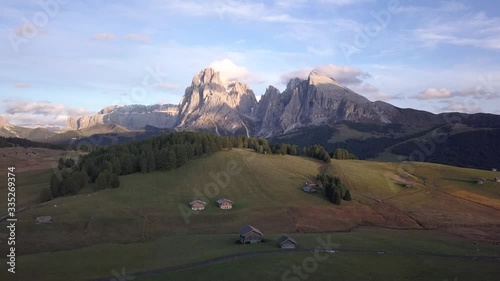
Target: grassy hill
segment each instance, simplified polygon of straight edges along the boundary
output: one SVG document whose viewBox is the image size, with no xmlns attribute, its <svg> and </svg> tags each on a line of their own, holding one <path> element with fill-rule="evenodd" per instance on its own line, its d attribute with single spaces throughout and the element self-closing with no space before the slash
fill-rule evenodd
<svg viewBox="0 0 500 281">
<path fill-rule="evenodd" d="M 63 280 L 74 271 L 74 281 L 111 275 L 111 270 L 126 267 L 130 273 L 184 264 L 236 253 L 276 250 L 275 241 L 283 233 L 290 233 L 304 249 L 317 247 L 317 238 L 332 235 L 345 249 L 386 249 L 439 254 L 458 253 L 473 257 L 477 248 L 484 255 L 500 256 L 500 249 L 492 244 L 500 241 L 500 185 L 491 181 L 497 174 L 493 172 L 459 168 L 426 163 L 383 163 L 351 160 L 335 161 L 329 164 L 302 157 L 257 154 L 251 151 L 234 149 L 196 160 L 174 171 L 131 175 L 120 177 L 122 184 L 120 188 L 56 199 L 20 214 L 17 226 L 19 260 L 27 270 L 18 280 L 30 280 L 36 276 L 41 280 Z M 321 172 L 340 176 L 353 193 L 353 201 L 336 206 L 327 201 L 321 192 L 314 194 L 304 193 L 301 188 L 305 182 L 310 182 Z M 256 246 L 240 246 L 235 244 L 238 228 L 245 224 L 251 224 L 263 231 L 269 242 Z M 349 255 L 329 260 L 319 267 L 318 276 L 322 278 L 327 275 L 333 263 L 339 262 L 348 274 L 361 263 L 376 258 L 367 253 L 359 256 Z M 485 262 L 470 263 L 448 260 L 440 269 L 420 260 L 417 264 L 435 272 L 431 276 L 448 278 L 455 262 L 462 264 L 464 269 L 494 270 L 493 263 Z M 251 258 L 249 262 L 259 264 L 276 262 L 278 270 L 271 274 L 277 280 L 280 274 L 295 262 L 300 262 L 309 255 L 298 253 L 290 256 Z M 184 280 L 188 273 L 215 276 L 221 269 L 220 264 L 168 275 L 163 279 L 153 277 L 145 280 Z M 188 202 L 196 197 L 210 201 L 205 211 L 194 213 L 186 211 Z M 215 201 L 223 196 L 235 201 L 234 209 L 223 211 L 217 208 Z M 416 259 L 409 257 L 392 258 L 384 257 L 386 261 L 395 263 L 394 267 L 412 264 Z M 39 215 L 50 215 L 56 220 L 54 224 L 36 225 L 32 222 Z M 231 262 L 242 270 L 234 276 L 243 281 L 249 269 L 240 261 Z M 374 265 L 366 274 L 375 274 L 377 280 L 386 280 L 389 275 L 383 274 Z M 485 185 L 477 185 L 474 180 L 477 176 L 490 179 Z M 256 275 L 273 270 L 262 264 L 262 272 Z M 3 253 L 6 245 L 2 242 L 0 249 Z M 458 237 L 471 239 L 466 243 Z M 417 275 L 406 276 L 413 281 Z M 475 246 L 471 241 L 481 241 Z"/>
<path fill-rule="evenodd" d="M 482 169 L 489 169 L 500 166 L 500 151 L 497 144 L 500 134 L 499 124 L 483 121 L 463 119 L 463 123 L 445 124 L 430 126 L 405 126 L 398 124 L 372 124 L 356 123 L 347 121 L 331 126 L 322 125 L 300 128 L 285 134 L 271 138 L 270 143 L 290 143 L 302 146 L 309 146 L 313 144 L 319 144 L 325 147 L 331 153 L 337 148 L 343 148 L 354 154 L 360 159 L 368 159 L 376 161 L 382 161 L 395 162 L 408 159 L 415 152 L 422 152 L 423 158 L 419 155 L 412 160 L 430 162 L 463 167 Z M 428 152 L 429 147 L 432 151 Z"/>
</svg>

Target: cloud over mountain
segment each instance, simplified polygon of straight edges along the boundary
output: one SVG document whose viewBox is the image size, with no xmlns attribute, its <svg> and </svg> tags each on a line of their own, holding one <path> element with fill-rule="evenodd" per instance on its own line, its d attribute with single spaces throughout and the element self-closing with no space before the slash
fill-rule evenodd
<svg viewBox="0 0 500 281">
<path fill-rule="evenodd" d="M 44 101 L 34 102 L 29 102 L 21 100 L 14 101 L 7 101 L 5 104 L 6 119 L 10 122 L 17 125 L 23 125 L 44 124 L 58 126 L 64 126 L 68 117 L 76 115 L 86 115 L 94 113 L 82 108 L 69 107 L 62 104 L 58 104 Z"/>
</svg>

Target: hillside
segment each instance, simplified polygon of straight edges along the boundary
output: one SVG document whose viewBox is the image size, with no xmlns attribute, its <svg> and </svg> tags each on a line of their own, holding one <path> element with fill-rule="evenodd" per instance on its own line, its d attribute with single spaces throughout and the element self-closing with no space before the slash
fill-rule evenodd
<svg viewBox="0 0 500 281">
<path fill-rule="evenodd" d="M 361 159 L 369 159 L 377 161 L 387 161 L 396 162 L 410 159 L 414 161 L 429 162 L 471 168 L 489 169 L 500 166 L 500 152 L 497 144 L 500 140 L 498 124 L 494 124 L 476 120 L 464 120 L 461 123 L 422 127 L 406 126 L 399 124 L 368 124 L 348 122 L 343 122 L 334 126 L 315 126 L 298 129 L 283 135 L 270 138 L 270 142 L 277 143 L 293 143 L 303 146 L 313 144 L 319 144 L 325 147 L 328 151 L 333 152 L 337 147 L 346 149 Z"/>
<path fill-rule="evenodd" d="M 484 255 L 500 255 L 490 244 L 500 242 L 500 185 L 491 181 L 498 173 L 424 163 L 408 163 L 402 164 L 347 160 L 335 161 L 329 164 L 306 158 L 293 156 L 265 155 L 246 150 L 233 149 L 195 160 L 180 168 L 167 172 L 121 176 L 122 185 L 118 188 L 56 199 L 18 214 L 18 239 L 23 242 L 17 249 L 20 261 L 34 274 L 47 277 L 46 270 L 55 271 L 50 280 L 63 280 L 66 271 L 79 272 L 75 281 L 109 275 L 109 268 L 124 266 L 133 271 L 139 271 L 177 265 L 230 254 L 274 250 L 274 243 L 265 243 L 256 247 L 233 247 L 238 227 L 248 223 L 260 228 L 272 242 L 283 233 L 292 234 L 303 247 L 315 247 L 318 236 L 335 234 L 336 239 L 349 249 L 390 249 L 437 255 L 454 253 L 468 255 L 478 247 Z M 304 183 L 314 181 L 315 175 L 322 172 L 339 176 L 352 191 L 354 201 L 337 206 L 327 201 L 322 193 L 308 194 L 300 190 Z M 190 213 L 187 203 L 194 198 L 201 198 L 210 202 L 204 212 Z M 220 211 L 214 201 L 222 197 L 228 197 L 236 203 L 231 211 Z M 34 225 L 34 217 L 50 214 L 57 223 L 46 225 Z M 205 252 L 202 256 L 185 253 L 182 245 L 196 245 Z M 488 178 L 488 183 L 478 186 L 474 180 L 479 177 Z M 67 266 L 54 268 L 53 260 L 62 260 Z M 92 270 L 80 271 L 74 264 L 85 264 Z M 469 247 L 460 246 L 459 237 L 466 237 Z M 20 280 L 29 280 L 35 275 L 25 272 Z M 136 256 L 141 255 L 146 263 L 137 265 Z M 374 227 L 388 232 L 380 233 L 365 227 Z M 102 258 L 88 258 L 102 252 L 106 253 Z M 411 257 L 398 259 L 409 263 Z M 481 245 L 473 245 L 471 241 L 481 241 Z M 352 256 L 353 262 L 363 258 Z M 208 272 L 212 272 L 212 267 L 207 267 Z"/>
<path fill-rule="evenodd" d="M 478 177 L 492 178 L 497 175 L 492 172 L 456 168 L 431 164 L 414 164 L 415 171 L 408 173 L 401 169 L 407 167 L 396 164 L 359 161 L 335 161 L 330 165 L 300 157 L 262 155 L 247 151 L 236 150 L 231 152 L 220 152 L 213 156 L 190 162 L 185 166 L 167 173 L 137 174 L 121 177 L 122 187 L 115 190 L 107 190 L 87 195 L 57 199 L 22 215 L 20 220 L 30 226 L 32 218 L 38 215 L 53 215 L 59 223 L 53 226 L 43 235 L 45 243 L 41 245 L 31 239 L 42 234 L 31 227 L 21 234 L 25 240 L 23 252 L 28 253 L 54 249 L 68 249 L 105 242 L 129 242 L 168 234 L 231 233 L 243 223 L 255 223 L 268 232 L 319 232 L 346 231 L 358 226 L 365 225 L 404 229 L 444 228 L 448 231 L 467 236 L 467 228 L 454 228 L 458 225 L 472 226 L 479 225 L 492 227 L 483 229 L 482 239 L 498 239 L 500 223 L 500 189 L 497 183 L 490 182 L 479 187 L 474 181 Z M 337 207 L 328 202 L 322 194 L 304 194 L 300 188 L 304 183 L 313 181 L 316 174 L 323 171 L 341 176 L 353 192 L 354 201 Z M 209 186 L 206 194 L 214 194 L 207 209 L 198 215 L 189 216 L 187 225 L 179 209 L 200 193 L 208 183 L 217 183 L 214 174 L 226 171 L 228 163 L 232 163 L 240 173 L 236 176 L 230 177 L 226 188 Z M 235 209 L 222 214 L 215 205 L 215 200 L 221 197 L 231 198 L 235 203 Z M 87 230 L 84 235 L 73 232 L 83 227 Z M 127 228 L 127 234 L 117 237 L 116 233 Z M 472 215 L 466 218 L 459 209 L 464 209 Z M 413 188 L 401 188 L 406 183 L 413 183 Z M 65 236 L 72 236 L 71 240 L 60 240 Z M 113 230 L 109 229 L 109 223 L 113 224 Z M 438 167 L 441 173 L 434 173 Z M 60 208 L 52 208 L 57 203 Z"/>
</svg>

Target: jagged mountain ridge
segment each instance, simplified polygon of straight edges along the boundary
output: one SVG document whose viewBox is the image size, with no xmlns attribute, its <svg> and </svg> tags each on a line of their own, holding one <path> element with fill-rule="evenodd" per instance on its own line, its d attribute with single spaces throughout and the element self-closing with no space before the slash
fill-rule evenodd
<svg viewBox="0 0 500 281">
<path fill-rule="evenodd" d="M 148 125 L 163 128 L 171 128 L 176 126 L 178 114 L 178 107 L 175 105 L 168 104 L 164 105 L 153 105 L 149 106 L 141 105 L 109 106 L 101 110 L 98 114 L 90 116 L 74 117 L 69 117 L 66 126 L 66 130 L 76 130 L 83 129 L 97 125 L 104 124 L 113 124 L 122 126 L 130 130 L 138 130 L 143 128 Z"/>
<path fill-rule="evenodd" d="M 5 137 L 25 138 L 30 140 L 39 141 L 44 140 L 57 134 L 53 132 L 44 128 L 29 128 L 18 126 L 11 124 L 2 117 L 0 115 L 0 136 Z"/>
<path fill-rule="evenodd" d="M 179 104 L 109 106 L 104 108 L 95 115 L 68 118 L 65 131 L 81 130 L 105 124 L 118 125 L 129 131 L 143 130 L 147 126 L 166 129 L 197 131 L 210 131 L 221 134 L 230 135 L 245 134 L 251 136 L 273 137 L 285 134 L 305 127 L 321 125 L 334 126 L 345 121 L 363 123 L 388 124 L 401 124 L 407 126 L 426 127 L 449 123 L 449 113 L 438 114 L 412 109 L 403 109 L 381 101 L 372 102 L 339 83 L 335 79 L 314 71 L 305 79 L 296 78 L 289 81 L 285 90 L 281 92 L 273 86 L 269 86 L 258 102 L 254 93 L 246 84 L 236 81 L 222 81 L 218 72 L 210 68 L 206 68 L 193 77 L 191 84 L 186 90 Z M 36 130 L 14 126 L 2 119 L 0 123 L 0 135 L 41 139 L 53 136 L 52 132 Z M 459 114 L 460 118 L 468 121 L 470 126 L 482 125 L 500 127 L 500 116 L 485 114 Z M 37 136 L 29 136 L 32 131 Z"/>
<path fill-rule="evenodd" d="M 443 123 L 443 118 L 438 115 L 427 112 L 410 109 L 402 109 L 381 101 L 373 102 L 342 85 L 332 78 L 314 71 L 304 80 L 296 78 L 291 80 L 283 92 L 270 85 L 258 102 L 254 93 L 246 84 L 237 81 L 229 82 L 221 81 L 219 72 L 207 67 L 193 78 L 191 85 L 187 87 L 179 105 L 159 105 L 147 106 L 135 105 L 106 107 L 94 116 L 72 117 L 68 118 L 68 128 L 73 130 L 80 129 L 99 124 L 117 124 L 131 130 L 143 128 L 147 125 L 163 128 L 175 128 L 179 130 L 212 131 L 221 134 L 234 134 L 243 133 L 256 136 L 270 136 L 282 134 L 294 129 L 308 126 L 325 124 L 332 125 L 344 121 L 384 123 L 402 123 L 406 125 L 438 124 Z"/>
</svg>

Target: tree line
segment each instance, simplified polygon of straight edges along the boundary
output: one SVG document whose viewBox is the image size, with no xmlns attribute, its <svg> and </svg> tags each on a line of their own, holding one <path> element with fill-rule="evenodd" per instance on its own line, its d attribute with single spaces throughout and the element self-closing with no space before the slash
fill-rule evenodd
<svg viewBox="0 0 500 281">
<path fill-rule="evenodd" d="M 9 137 L 0 137 L 0 148 L 9 147 L 20 147 L 29 148 L 27 147 L 36 148 L 45 148 L 59 150 L 66 150 L 68 147 L 61 145 L 31 141 L 27 139 L 23 138 Z"/>
<path fill-rule="evenodd" d="M 331 154 L 331 158 L 333 158 L 339 160 L 347 160 L 351 159 L 352 160 L 356 160 L 358 159 L 357 156 L 351 153 L 348 150 L 344 149 L 338 148 L 334 150 L 335 151 Z"/>
</svg>

